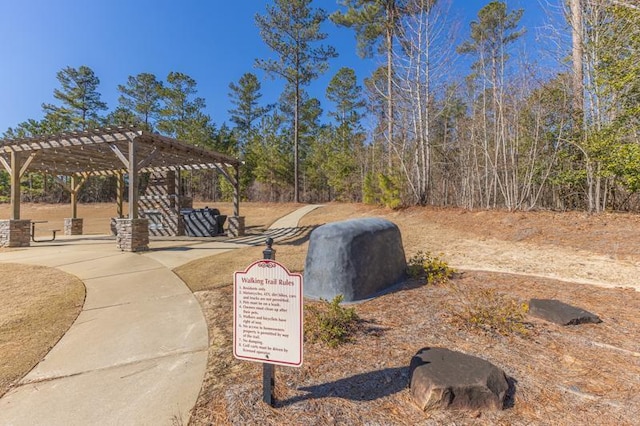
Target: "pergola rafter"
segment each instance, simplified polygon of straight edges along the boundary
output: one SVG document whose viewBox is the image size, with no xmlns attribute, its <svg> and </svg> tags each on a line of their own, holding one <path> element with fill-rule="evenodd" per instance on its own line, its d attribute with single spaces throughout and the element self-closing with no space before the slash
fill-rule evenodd
<svg viewBox="0 0 640 426">
<path fill-rule="evenodd" d="M 239 160 L 230 156 L 187 144 L 172 138 L 130 127 L 106 128 L 75 132 L 0 141 L 0 166 L 4 167 L 11 176 L 12 188 L 13 219 L 20 219 L 19 196 L 19 178 L 26 172 L 40 172 L 55 176 L 67 176 L 77 178 L 79 182 L 92 175 L 120 175 L 127 173 L 130 177 L 130 201 L 137 200 L 137 189 L 138 173 L 145 172 L 176 170 L 199 170 L 212 169 L 217 170 L 235 187 L 233 216 L 239 216 L 239 189 L 237 176 L 240 164 Z M 129 217 L 137 218 L 137 202 L 129 202 Z"/>
</svg>

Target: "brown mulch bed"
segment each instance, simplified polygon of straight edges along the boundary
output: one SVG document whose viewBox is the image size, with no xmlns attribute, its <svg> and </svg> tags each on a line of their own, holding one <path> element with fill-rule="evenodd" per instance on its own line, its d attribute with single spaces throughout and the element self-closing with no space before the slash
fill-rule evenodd
<svg viewBox="0 0 640 426">
<path fill-rule="evenodd" d="M 210 328 L 211 341 L 209 366 L 201 394 L 191 420 L 191 424 L 284 424 L 307 425 L 348 424 L 361 425 L 520 424 L 553 425 L 558 424 L 633 425 L 640 415 L 640 317 L 640 294 L 629 288 L 605 288 L 540 277 L 465 270 L 447 285 L 430 286 L 408 283 L 400 290 L 353 306 L 362 320 L 354 340 L 333 350 L 320 343 L 305 343 L 302 368 L 277 367 L 275 408 L 262 404 L 261 365 L 237 360 L 232 356 L 232 285 L 220 281 L 195 293 L 202 305 Z M 608 214 L 598 216 L 575 213 L 534 212 L 516 213 L 417 208 L 395 211 L 360 205 L 331 205 L 303 217 L 301 225 L 312 226 L 349 217 L 382 216 L 394 221 L 401 228 L 407 256 L 435 245 L 447 257 L 447 246 L 461 239 L 496 242 L 515 263 L 523 242 L 549 251 L 549 256 L 571 250 L 612 258 L 609 268 L 616 268 L 616 258 L 631 264 L 639 259 L 634 247 L 640 239 L 639 216 Z M 460 412 L 438 411 L 423 413 L 412 402 L 408 385 L 408 367 L 411 357 L 423 347 L 445 347 L 487 359 L 505 371 L 513 385 L 504 410 L 497 412 Z M 456 315 L 480 298 L 482 290 L 523 303 L 532 298 L 554 298 L 598 314 L 603 323 L 563 327 L 526 316 L 525 335 L 475 328 Z M 289 247 L 284 242 L 278 246 L 280 256 L 299 267 L 306 244 Z M 548 266 L 562 276 L 562 258 Z"/>
<path fill-rule="evenodd" d="M 211 327 L 210 367 L 203 387 L 202 404 L 197 406 L 192 420 L 194 424 L 297 424 L 304 425 L 355 424 L 605 424 L 636 425 L 640 409 L 639 381 L 640 373 L 639 332 L 637 314 L 640 307 L 640 295 L 632 290 L 605 289 L 548 280 L 489 273 L 466 273 L 452 282 L 471 299 L 478 289 L 489 288 L 524 302 L 532 297 L 557 298 L 583 307 L 599 315 L 604 323 L 563 327 L 530 318 L 527 336 L 500 334 L 462 327 L 458 321 L 453 321 L 451 306 L 464 303 L 450 285 L 430 286 L 408 285 L 401 290 L 354 306 L 362 321 L 354 341 L 332 350 L 320 343 L 305 343 L 303 367 L 297 368 L 277 367 L 275 409 L 262 403 L 261 365 L 235 360 L 231 353 L 232 325 L 232 286 L 197 293 Z M 504 369 L 515 389 L 505 410 L 497 412 L 420 412 L 412 402 L 408 386 L 408 365 L 412 356 L 422 347 L 446 347 L 484 358 Z"/>
</svg>

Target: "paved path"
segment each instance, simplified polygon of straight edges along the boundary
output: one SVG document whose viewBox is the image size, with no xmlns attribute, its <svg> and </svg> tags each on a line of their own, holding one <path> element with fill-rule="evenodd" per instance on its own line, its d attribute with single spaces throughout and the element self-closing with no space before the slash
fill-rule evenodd
<svg viewBox="0 0 640 426">
<path fill-rule="evenodd" d="M 152 241 L 150 253 L 141 254 L 117 252 L 113 239 L 90 237 L 63 237 L 53 243 L 38 243 L 29 248 L 2 253 L 0 261 L 54 267 L 77 276 L 86 284 L 86 298 L 82 312 L 64 336 L 39 364 L 13 389 L 0 399 L 0 425 L 155 425 L 186 424 L 199 392 L 207 361 L 208 330 L 198 302 L 186 286 L 170 269 L 192 260 L 241 247 L 264 243 L 264 236 L 225 242 L 194 243 L 182 241 Z M 279 240 L 295 234 L 298 219 L 318 206 L 305 206 L 273 224 L 268 233 Z"/>
</svg>

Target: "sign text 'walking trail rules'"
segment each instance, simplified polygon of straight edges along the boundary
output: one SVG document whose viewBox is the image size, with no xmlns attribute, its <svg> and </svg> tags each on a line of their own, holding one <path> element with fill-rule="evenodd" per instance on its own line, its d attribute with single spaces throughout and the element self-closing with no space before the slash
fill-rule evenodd
<svg viewBox="0 0 640 426">
<path fill-rule="evenodd" d="M 303 359 L 303 329 L 302 325 L 303 313 L 303 282 L 301 274 L 292 274 L 281 264 L 272 260 L 261 260 L 253 263 L 243 272 L 234 272 L 234 356 L 239 359 L 288 366 L 300 367 Z"/>
</svg>

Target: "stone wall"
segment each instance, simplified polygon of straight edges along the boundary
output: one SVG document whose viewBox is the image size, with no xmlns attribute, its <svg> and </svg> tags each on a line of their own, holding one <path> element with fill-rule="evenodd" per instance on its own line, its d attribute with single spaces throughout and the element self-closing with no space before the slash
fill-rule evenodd
<svg viewBox="0 0 640 426">
<path fill-rule="evenodd" d="M 83 218 L 64 218 L 64 235 L 83 235 Z"/>
<path fill-rule="evenodd" d="M 27 219 L 28 220 L 0 220 L 0 247 L 30 247 L 30 229 L 31 221 Z"/>
<path fill-rule="evenodd" d="M 149 242 L 149 223 L 147 219 L 116 219 L 116 224 L 117 232 L 116 239 L 118 250 L 134 252 L 148 250 Z"/>
</svg>

